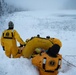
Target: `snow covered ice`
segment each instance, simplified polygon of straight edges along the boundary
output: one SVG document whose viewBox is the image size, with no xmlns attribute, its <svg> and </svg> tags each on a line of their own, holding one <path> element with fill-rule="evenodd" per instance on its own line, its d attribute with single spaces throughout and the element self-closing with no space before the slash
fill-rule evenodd
<svg viewBox="0 0 76 75">
<path fill-rule="evenodd" d="M 10 14 L 6 16 L 3 16 L 0 22 L 2 21 L 3 23 L 2 22 L 3 26 L 3 29 L 0 30 L 0 36 L 2 32 L 2 31 L 8 27 L 7 25 L 10 20 L 14 22 L 15 28 L 19 33 L 23 40 L 27 40 L 25 39 L 30 38 L 33 36 L 37 36 L 35 35 L 40 34 L 40 36 L 45 37 L 48 35 L 52 36 L 50 37 L 55 37 L 60 39 L 62 41 L 62 45 L 63 44 L 61 49 L 60 52 L 65 60 L 63 60 L 62 68 L 61 69 L 58 75 L 75 75 L 76 71 L 76 49 L 75 51 L 76 47 L 75 44 L 76 40 L 75 42 L 76 36 L 76 11 L 63 11 L 53 12 L 49 11 L 45 12 L 39 11 L 28 11 L 26 12 L 17 12 Z M 17 58 L 15 59 L 6 57 L 4 51 L 3 52 L 1 45 L 0 48 L 0 75 L 15 75 L 13 74 L 18 75 L 38 75 L 38 72 L 35 67 L 31 64 L 31 60 L 24 58 L 20 57 L 22 58 Z M 72 64 L 67 63 L 66 61 L 70 62 Z"/>
</svg>

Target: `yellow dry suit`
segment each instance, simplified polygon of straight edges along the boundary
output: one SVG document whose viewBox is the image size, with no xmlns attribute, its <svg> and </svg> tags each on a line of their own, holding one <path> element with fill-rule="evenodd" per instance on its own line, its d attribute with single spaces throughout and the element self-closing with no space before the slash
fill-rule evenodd
<svg viewBox="0 0 76 75">
<path fill-rule="evenodd" d="M 0 45 L 1 43 L 1 37 L 0 39 Z"/>
<path fill-rule="evenodd" d="M 36 37 L 31 38 L 28 42 L 27 42 L 25 47 L 24 48 L 22 52 L 23 57 L 28 58 L 30 58 L 36 48 L 41 48 L 45 50 L 48 50 L 50 46 L 51 48 L 53 44 L 52 43 L 49 39 Z"/>
<path fill-rule="evenodd" d="M 30 58 L 36 48 L 41 48 L 45 50 L 46 50 L 50 49 L 48 48 L 51 47 L 55 44 L 60 45 L 58 46 L 62 47 L 62 44 L 60 40 L 56 38 L 47 38 L 37 37 L 33 37 L 30 39 L 26 40 L 26 45 L 23 50 L 22 53 L 23 57 L 28 58 Z"/>
<path fill-rule="evenodd" d="M 23 40 L 21 38 L 17 31 L 12 29 L 9 29 L 5 30 L 2 34 L 1 41 L 1 45 L 4 47 L 6 56 L 10 58 L 11 58 L 11 54 L 14 59 L 18 51 L 17 45 L 17 41 L 23 45 L 25 44 Z"/>
<path fill-rule="evenodd" d="M 62 68 L 61 67 L 61 63 L 62 57 L 59 53 L 57 56 L 58 57 L 51 57 L 45 53 L 40 54 L 42 55 L 37 55 L 33 58 L 32 59 L 32 64 L 36 66 L 38 68 L 40 75 L 57 75 L 58 73 L 58 69 Z"/>
</svg>

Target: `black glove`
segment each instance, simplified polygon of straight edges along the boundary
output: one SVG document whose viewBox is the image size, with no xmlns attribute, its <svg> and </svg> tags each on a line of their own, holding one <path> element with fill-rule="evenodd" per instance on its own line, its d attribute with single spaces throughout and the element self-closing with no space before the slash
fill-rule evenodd
<svg viewBox="0 0 76 75">
<path fill-rule="evenodd" d="M 22 52 L 22 50 L 18 50 L 18 54 L 21 54 Z"/>
<path fill-rule="evenodd" d="M 26 46 L 26 44 L 22 45 L 21 43 L 20 46 L 21 47 Z"/>
<path fill-rule="evenodd" d="M 22 46 L 26 46 L 26 44 L 25 44 Z"/>
<path fill-rule="evenodd" d="M 23 45 L 21 43 L 19 47 L 23 47 Z"/>
<path fill-rule="evenodd" d="M 3 51 L 5 51 L 4 45 L 3 47 L 2 45 Z"/>
</svg>

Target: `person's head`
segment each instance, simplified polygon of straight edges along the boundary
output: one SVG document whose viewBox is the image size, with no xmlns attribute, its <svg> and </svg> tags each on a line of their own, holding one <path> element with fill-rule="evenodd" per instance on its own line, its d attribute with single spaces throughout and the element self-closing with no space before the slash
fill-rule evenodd
<svg viewBox="0 0 76 75">
<path fill-rule="evenodd" d="M 56 57 L 60 49 L 60 46 L 56 44 L 53 45 L 53 46 L 49 48 L 47 52 L 46 52 L 49 56 Z"/>
<path fill-rule="evenodd" d="M 38 35 L 37 33 L 37 37 L 40 37 L 39 33 Z"/>
<path fill-rule="evenodd" d="M 14 25 L 12 21 L 9 21 L 8 25 L 8 29 L 13 29 L 14 27 Z"/>
<path fill-rule="evenodd" d="M 26 39 L 25 42 L 31 41 L 30 40 L 30 39 Z"/>
<path fill-rule="evenodd" d="M 47 39 L 50 39 L 50 36 L 46 36 Z"/>
</svg>

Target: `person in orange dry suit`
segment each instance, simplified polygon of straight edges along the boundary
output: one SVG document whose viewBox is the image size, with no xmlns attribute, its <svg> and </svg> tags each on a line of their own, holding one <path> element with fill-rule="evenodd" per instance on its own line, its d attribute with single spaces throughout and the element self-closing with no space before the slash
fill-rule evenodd
<svg viewBox="0 0 76 75">
<path fill-rule="evenodd" d="M 14 59 L 16 55 L 18 51 L 18 49 L 16 39 L 20 44 L 25 45 L 25 43 L 21 38 L 17 31 L 15 30 L 14 29 L 14 25 L 12 21 L 11 20 L 8 24 L 8 29 L 3 31 L 1 38 L 1 44 L 3 48 L 3 50 L 4 50 L 7 57 L 11 58 L 11 54 Z"/>
<path fill-rule="evenodd" d="M 58 54 L 60 47 L 59 45 L 55 44 L 54 45 L 47 50 L 47 51 L 37 55 L 33 58 L 32 59 L 32 64 L 38 68 L 39 74 L 40 75 L 57 75 L 58 74 L 58 70 L 61 68 L 62 60 L 62 55 L 60 54 Z"/>
<path fill-rule="evenodd" d="M 62 42 L 57 38 L 53 38 L 49 36 L 46 36 L 47 39 L 51 41 L 53 45 L 56 44 L 60 46 L 61 49 L 62 46 Z M 46 51 L 46 50 L 40 48 L 36 48 L 33 54 L 34 57 L 36 54 L 39 54 Z"/>
</svg>

